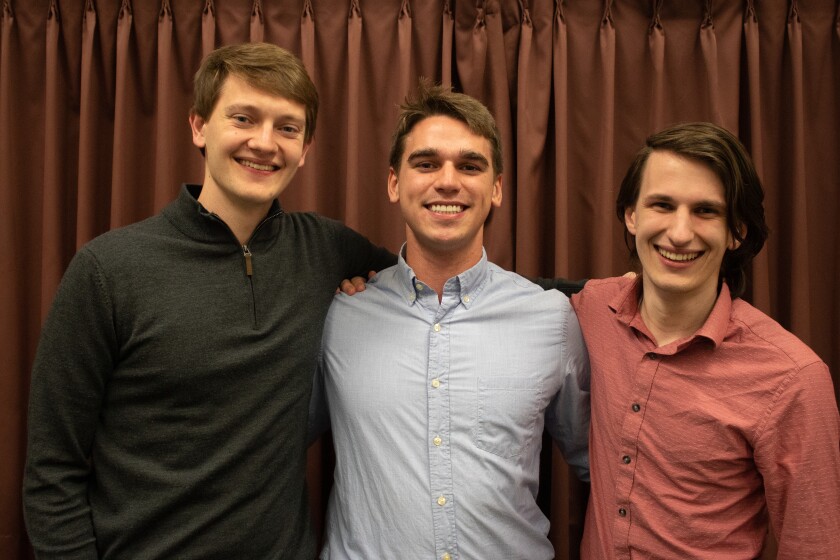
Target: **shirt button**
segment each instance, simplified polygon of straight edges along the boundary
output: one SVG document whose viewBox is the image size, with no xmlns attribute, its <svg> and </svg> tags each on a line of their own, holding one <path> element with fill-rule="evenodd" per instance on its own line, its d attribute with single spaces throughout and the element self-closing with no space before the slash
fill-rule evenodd
<svg viewBox="0 0 840 560">
<path fill-rule="evenodd" d="M 622 461 L 626 464 L 628 464 L 632 461 L 631 460 L 630 456 L 626 455 L 622 457 Z"/>
<path fill-rule="evenodd" d="M 469 303 L 471 298 L 469 297 L 471 296 L 465 296 L 463 299 L 463 300 L 465 303 Z"/>
<path fill-rule="evenodd" d="M 444 496 L 440 496 L 437 500 L 438 505 L 440 506 L 444 506 L 446 503 L 446 499 Z"/>
<path fill-rule="evenodd" d="M 439 332 L 441 329 L 441 327 L 439 323 L 435 323 L 437 324 L 434 324 L 433 328 L 435 332 Z"/>
<path fill-rule="evenodd" d="M 658 356 L 655 353 L 651 352 L 649 353 L 647 353 L 646 356 L 649 360 L 656 360 Z"/>
<path fill-rule="evenodd" d="M 436 446 L 440 446 L 442 443 L 442 439 L 439 437 L 435 437 L 433 440 L 434 445 Z"/>
<path fill-rule="evenodd" d="M 624 517 L 625 517 L 627 512 L 626 511 L 624 508 L 620 508 L 618 511 L 619 516 Z"/>
<path fill-rule="evenodd" d="M 450 554 L 446 553 L 442 556 L 442 560 L 451 560 L 451 558 Z"/>
<path fill-rule="evenodd" d="M 433 388 L 437 388 L 440 386 L 440 382 L 439 379 L 436 378 L 431 381 L 431 385 Z"/>
<path fill-rule="evenodd" d="M 641 407 L 640 406 L 638 403 L 633 403 L 631 409 L 635 412 L 639 412 Z"/>
<path fill-rule="evenodd" d="M 417 291 L 422 291 L 424 288 L 423 284 L 418 283 L 416 286 Z"/>
</svg>

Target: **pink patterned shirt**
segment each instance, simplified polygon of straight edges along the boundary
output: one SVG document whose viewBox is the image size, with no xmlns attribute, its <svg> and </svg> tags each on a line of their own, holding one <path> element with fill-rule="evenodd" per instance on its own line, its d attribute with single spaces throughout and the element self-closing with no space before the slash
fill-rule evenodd
<svg viewBox="0 0 840 560">
<path fill-rule="evenodd" d="M 590 432 L 591 490 L 582 549 L 584 560 L 675 559 L 746 560 L 760 556 L 769 517 L 779 543 L 778 559 L 837 560 L 840 556 L 840 418 L 828 367 L 811 349 L 767 316 L 739 298 L 732 301 L 727 285 L 723 286 L 709 318 L 694 335 L 658 348 L 638 311 L 638 281 L 622 278 L 589 281 L 583 291 L 572 298 L 590 355 L 592 419 Z"/>
</svg>

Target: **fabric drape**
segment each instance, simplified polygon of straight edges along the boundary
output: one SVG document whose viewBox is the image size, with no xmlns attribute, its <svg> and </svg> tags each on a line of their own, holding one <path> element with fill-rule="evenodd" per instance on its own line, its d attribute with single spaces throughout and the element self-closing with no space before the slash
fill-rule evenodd
<svg viewBox="0 0 840 560">
<path fill-rule="evenodd" d="M 764 183 L 770 240 L 753 265 L 747 299 L 801 337 L 828 363 L 840 388 L 840 230 L 836 216 L 840 215 L 840 3 L 836 0 L 685 0 L 0 0 L 0 347 L 0 523 L 0 558 L 23 559 L 30 555 L 20 507 L 29 377 L 41 323 L 65 268 L 77 249 L 96 235 L 152 215 L 174 198 L 182 181 L 201 182 L 204 160 L 191 142 L 187 120 L 194 72 L 205 54 L 219 45 L 260 40 L 276 43 L 302 56 L 322 98 L 315 142 L 282 204 L 289 210 L 314 210 L 342 220 L 395 251 L 404 239 L 404 222 L 386 197 L 387 155 L 399 103 L 423 75 L 481 99 L 493 111 L 502 134 L 505 159 L 504 200 L 487 225 L 485 241 L 491 261 L 530 276 L 583 278 L 622 274 L 628 267 L 622 224 L 615 218 L 614 199 L 622 174 L 647 135 L 677 121 L 709 120 L 736 132 L 749 148 Z M 559 559 L 577 558 L 587 491 L 567 470 L 557 450 L 546 444 L 540 503 L 552 520 L 551 536 Z M 331 476 L 329 440 L 310 450 L 310 485 L 319 529 Z M 772 542 L 764 558 L 775 557 Z"/>
</svg>

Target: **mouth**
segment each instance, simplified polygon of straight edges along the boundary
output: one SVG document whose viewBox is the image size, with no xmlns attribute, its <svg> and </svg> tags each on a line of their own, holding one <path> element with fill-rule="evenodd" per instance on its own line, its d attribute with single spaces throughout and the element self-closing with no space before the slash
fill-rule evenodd
<svg viewBox="0 0 840 560">
<path fill-rule="evenodd" d="M 671 261 L 678 262 L 687 262 L 692 261 L 696 259 L 703 254 L 703 252 L 699 252 L 677 253 L 665 250 L 660 247 L 657 247 L 658 253 L 666 259 Z"/>
<path fill-rule="evenodd" d="M 463 212 L 465 208 L 463 205 L 455 204 L 431 204 L 426 207 L 431 211 L 436 213 L 445 214 L 449 214 L 454 215 Z"/>
<path fill-rule="evenodd" d="M 239 164 L 252 169 L 265 172 L 270 172 L 275 171 L 280 169 L 278 165 L 270 164 L 260 163 L 252 161 L 239 158 L 236 158 L 236 160 Z"/>
</svg>

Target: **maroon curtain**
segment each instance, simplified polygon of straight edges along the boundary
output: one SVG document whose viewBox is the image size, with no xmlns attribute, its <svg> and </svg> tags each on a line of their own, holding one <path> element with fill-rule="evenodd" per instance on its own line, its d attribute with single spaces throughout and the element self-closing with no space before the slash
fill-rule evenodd
<svg viewBox="0 0 840 560">
<path fill-rule="evenodd" d="M 190 140 L 186 117 L 191 101 L 191 78 L 204 53 L 219 45 L 264 39 L 301 55 L 323 98 L 314 147 L 282 203 L 291 210 L 313 210 L 340 219 L 395 251 L 405 237 L 401 217 L 386 199 L 387 153 L 398 104 L 422 75 L 449 84 L 486 102 L 498 120 L 505 150 L 504 203 L 487 228 L 486 243 L 491 260 L 524 274 L 581 278 L 621 274 L 627 267 L 627 252 L 612 207 L 617 186 L 630 159 L 648 134 L 676 121 L 711 120 L 737 133 L 750 149 L 765 185 L 770 241 L 754 263 L 748 299 L 807 342 L 831 366 L 837 392 L 840 367 L 840 230 L 836 216 L 840 215 L 840 19 L 837 0 L 668 0 L 261 0 L 0 0 L 0 364 L 0 549 L 0 558 L 21 559 L 30 555 L 20 505 L 29 373 L 42 321 L 66 265 L 79 246 L 100 233 L 154 214 L 174 197 L 181 182 L 202 180 L 202 159 Z M 552 520 L 551 536 L 560 559 L 576 558 L 586 494 L 552 449 L 546 451 L 542 498 Z M 328 441 L 309 452 L 316 516 L 322 515 L 330 469 Z M 764 557 L 774 557 L 772 542 Z"/>
</svg>

